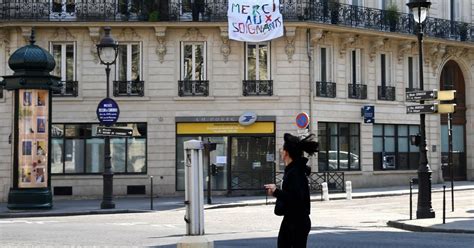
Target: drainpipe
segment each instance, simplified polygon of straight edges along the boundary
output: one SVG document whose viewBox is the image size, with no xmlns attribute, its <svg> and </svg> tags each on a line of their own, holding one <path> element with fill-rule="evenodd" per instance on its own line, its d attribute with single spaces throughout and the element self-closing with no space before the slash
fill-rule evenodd
<svg viewBox="0 0 474 248">
<path fill-rule="evenodd" d="M 310 120 L 308 128 L 309 132 L 309 133 L 313 133 L 313 124 L 312 126 L 313 121 L 314 121 L 312 117 L 313 105 L 313 90 L 314 72 L 313 67 L 314 69 L 313 62 L 314 64 L 313 57 L 313 48 L 311 42 L 311 34 L 310 29 L 307 29 L 307 52 L 308 60 L 309 78 L 309 82 L 308 80 L 309 86 L 309 111 L 308 115 Z M 317 171 L 317 167 L 314 162 L 314 157 L 310 157 L 312 167 L 312 171 Z"/>
</svg>

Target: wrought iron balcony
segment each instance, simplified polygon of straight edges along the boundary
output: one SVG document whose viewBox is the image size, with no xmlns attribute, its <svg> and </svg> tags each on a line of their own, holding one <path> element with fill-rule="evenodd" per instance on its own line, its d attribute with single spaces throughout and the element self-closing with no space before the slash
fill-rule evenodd
<svg viewBox="0 0 474 248">
<path fill-rule="evenodd" d="M 80 0 L 70 4 L 56 4 L 49 0 L 24 0 L 20 1 L 3 1 L 0 5 L 0 21 L 93 21 L 189 21 L 212 22 L 227 22 L 228 0 L 197 0 L 192 3 L 188 1 L 173 0 L 153 1 L 136 0 L 122 1 L 98 0 L 93 1 L 87 0 Z M 298 0 L 281 0 L 281 10 L 285 21 L 299 21 L 332 24 L 357 28 L 369 29 L 379 31 L 414 34 L 416 25 L 411 14 L 405 13 L 331 2 L 332 1 Z M 468 41 L 474 41 L 474 28 L 472 24 L 436 18 L 428 17 L 425 23 L 425 34 L 429 36 L 451 40 Z"/>
<path fill-rule="evenodd" d="M 209 94 L 209 81 L 207 80 L 196 80 L 198 81 L 192 80 L 182 80 L 178 81 L 178 94 L 180 97 L 187 96 L 208 96 Z"/>
<path fill-rule="evenodd" d="M 244 80 L 243 83 L 243 96 L 272 96 L 273 94 L 273 80 Z"/>
<path fill-rule="evenodd" d="M 395 101 L 396 97 L 396 88 L 392 86 L 378 86 L 378 100 Z"/>
<path fill-rule="evenodd" d="M 113 93 L 115 97 L 124 96 L 130 97 L 131 96 L 136 96 L 143 97 L 144 95 L 144 81 L 135 80 L 133 81 L 114 81 L 113 84 Z"/>
<path fill-rule="evenodd" d="M 348 87 L 348 97 L 354 99 L 367 99 L 367 85 L 361 84 L 349 84 Z"/>
<path fill-rule="evenodd" d="M 53 91 L 53 96 L 56 97 L 77 97 L 78 95 L 78 81 L 61 81 L 62 86 L 61 90 L 57 91 Z"/>
<path fill-rule="evenodd" d="M 405 91 L 408 92 L 421 91 L 419 88 L 405 88 Z"/>
<path fill-rule="evenodd" d="M 316 94 L 318 97 L 322 97 L 335 98 L 336 96 L 336 83 L 332 82 L 325 82 L 317 81 L 316 84 Z"/>
</svg>

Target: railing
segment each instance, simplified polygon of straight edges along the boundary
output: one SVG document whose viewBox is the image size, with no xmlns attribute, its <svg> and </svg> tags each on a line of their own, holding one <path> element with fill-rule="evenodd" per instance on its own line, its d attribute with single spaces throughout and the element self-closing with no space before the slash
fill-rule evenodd
<svg viewBox="0 0 474 248">
<path fill-rule="evenodd" d="M 348 84 L 348 97 L 354 99 L 367 99 L 367 85 L 359 84 Z"/>
<path fill-rule="evenodd" d="M 243 83 L 243 96 L 272 96 L 273 94 L 273 80 L 244 80 Z"/>
<path fill-rule="evenodd" d="M 197 1 L 193 4 L 178 0 L 160 1 L 154 1 L 132 0 L 128 2 L 100 0 L 90 1 L 83 0 L 72 4 L 52 4 L 50 0 L 26 0 L 22 1 L 3 1 L 6 3 L 0 3 L 0 21 L 8 21 L 12 20 L 29 21 L 47 20 L 54 21 L 180 21 L 227 22 L 228 0 L 207 0 Z M 301 21 L 332 24 L 381 31 L 414 34 L 416 30 L 416 25 L 411 14 L 338 3 L 333 3 L 329 1 L 299 0 L 281 0 L 281 10 L 285 21 Z M 444 39 L 463 41 L 474 41 L 474 26 L 469 23 L 460 22 L 443 19 L 428 17 L 424 24 L 426 35 Z"/>
<path fill-rule="evenodd" d="M 378 100 L 395 101 L 396 95 L 396 88 L 392 86 L 378 86 Z"/>
<path fill-rule="evenodd" d="M 312 172 L 308 177 L 310 191 L 314 193 L 321 192 L 321 183 L 327 182 L 329 191 L 332 192 L 345 192 L 345 183 L 344 172 Z M 280 186 L 283 178 L 284 172 L 276 172 L 275 175 L 275 181 L 274 181 L 277 186 Z"/>
<path fill-rule="evenodd" d="M 53 96 L 56 97 L 77 97 L 78 95 L 78 81 L 61 81 L 62 87 L 61 89 L 57 91 L 53 91 Z"/>
<path fill-rule="evenodd" d="M 188 80 L 181 80 L 179 81 L 178 82 L 178 94 L 180 97 L 185 96 L 208 96 L 209 94 L 209 81 L 207 80 L 194 81 Z"/>
<path fill-rule="evenodd" d="M 144 81 L 139 81 L 135 80 L 133 81 L 114 81 L 113 84 L 113 93 L 115 97 L 122 96 L 136 96 L 143 97 L 144 95 Z"/>
<path fill-rule="evenodd" d="M 408 92 L 421 91 L 419 88 L 405 88 L 405 91 Z"/>
<path fill-rule="evenodd" d="M 256 169 L 254 170 L 242 170 L 238 171 L 232 170 L 231 175 L 231 190 L 264 190 L 264 185 L 273 182 L 274 178 L 274 169 Z"/>
<path fill-rule="evenodd" d="M 321 97 L 335 98 L 336 96 L 336 83 L 332 82 L 325 82 L 317 81 L 316 84 L 316 96 Z"/>
</svg>

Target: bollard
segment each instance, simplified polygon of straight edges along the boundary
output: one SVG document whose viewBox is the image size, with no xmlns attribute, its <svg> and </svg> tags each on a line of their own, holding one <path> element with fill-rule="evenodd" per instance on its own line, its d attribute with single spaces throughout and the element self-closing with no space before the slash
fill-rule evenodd
<svg viewBox="0 0 474 248">
<path fill-rule="evenodd" d="M 351 181 L 346 181 L 346 195 L 347 193 L 346 199 L 348 200 L 352 200 L 352 185 Z"/>
<path fill-rule="evenodd" d="M 150 176 L 150 209 L 152 210 L 154 209 L 153 202 L 153 176 Z"/>
<path fill-rule="evenodd" d="M 330 200 L 328 191 L 328 187 L 327 182 L 325 182 L 320 185 L 322 185 L 322 189 L 323 197 L 324 201 L 328 201 Z"/>
<path fill-rule="evenodd" d="M 443 224 L 445 224 L 446 214 L 446 198 L 445 194 L 446 192 L 445 193 L 446 189 L 446 185 L 443 185 Z"/>
<path fill-rule="evenodd" d="M 409 208 L 410 216 L 410 220 L 412 220 L 412 194 L 413 184 L 413 180 L 410 180 L 409 185 L 410 189 L 409 198 L 410 196 L 409 201 Z"/>
</svg>

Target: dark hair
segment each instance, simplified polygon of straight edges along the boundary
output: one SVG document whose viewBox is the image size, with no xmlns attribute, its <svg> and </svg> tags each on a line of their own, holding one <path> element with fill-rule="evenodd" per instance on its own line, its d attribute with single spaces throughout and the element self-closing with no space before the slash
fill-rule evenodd
<svg viewBox="0 0 474 248">
<path fill-rule="evenodd" d="M 291 159 L 295 160 L 300 158 L 303 157 L 303 152 L 305 152 L 311 156 L 318 152 L 318 142 L 314 141 L 313 139 L 315 135 L 313 134 L 308 135 L 308 136 L 303 139 L 301 139 L 288 133 L 284 133 L 284 142 L 283 149 L 288 152 Z"/>
</svg>

